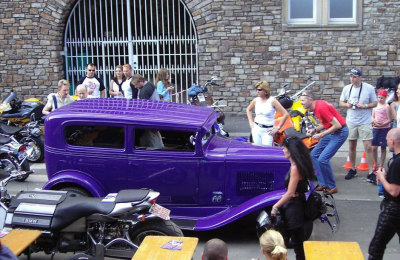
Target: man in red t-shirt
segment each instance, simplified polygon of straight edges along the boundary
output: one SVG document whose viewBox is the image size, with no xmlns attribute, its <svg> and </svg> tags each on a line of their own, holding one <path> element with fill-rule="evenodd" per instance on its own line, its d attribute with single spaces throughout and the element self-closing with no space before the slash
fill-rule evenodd
<svg viewBox="0 0 400 260">
<path fill-rule="evenodd" d="M 315 169 L 318 171 L 317 177 L 319 184 L 318 190 L 326 189 L 329 194 L 338 193 L 334 176 L 330 162 L 330 160 L 340 148 L 347 138 L 349 131 L 345 120 L 335 108 L 329 103 L 323 100 L 316 100 L 312 92 L 310 91 L 304 91 L 301 97 L 301 103 L 305 109 L 313 111 L 321 124 L 315 128 L 307 131 L 307 134 L 314 139 L 319 140 L 318 144 L 314 148 L 311 152 L 311 155 Z"/>
</svg>

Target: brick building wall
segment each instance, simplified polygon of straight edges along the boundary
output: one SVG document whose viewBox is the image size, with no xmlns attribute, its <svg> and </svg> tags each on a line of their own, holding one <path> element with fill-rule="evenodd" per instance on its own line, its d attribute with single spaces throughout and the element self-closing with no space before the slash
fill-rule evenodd
<svg viewBox="0 0 400 260">
<path fill-rule="evenodd" d="M 256 94 L 253 87 L 254 83 L 261 79 L 265 79 L 271 83 L 273 94 L 283 84 L 289 83 L 292 89 L 298 89 L 306 84 L 305 78 L 311 76 L 318 82 L 314 90 L 319 96 L 337 105 L 342 86 L 349 83 L 347 71 L 354 66 L 362 68 L 366 82 L 374 84 L 380 75 L 393 76 L 400 75 L 400 36 L 400 6 L 397 0 L 363 0 L 363 11 L 362 30 L 356 31 L 341 30 L 323 31 L 282 31 L 282 1 L 278 0 L 269 1 L 255 0 L 250 1 L 220 0 L 186 0 L 185 2 L 192 14 L 196 24 L 199 40 L 199 70 L 201 83 L 208 79 L 211 75 L 218 76 L 223 86 L 213 89 L 213 95 L 223 97 L 229 101 L 227 111 L 244 112 L 247 105 Z M 12 89 L 26 97 L 35 96 L 43 98 L 56 88 L 58 80 L 64 77 L 64 61 L 60 53 L 63 47 L 64 27 L 75 0 L 11 0 L 0 2 L 0 7 L 3 11 L 0 15 L 0 84 L 2 98 Z"/>
</svg>

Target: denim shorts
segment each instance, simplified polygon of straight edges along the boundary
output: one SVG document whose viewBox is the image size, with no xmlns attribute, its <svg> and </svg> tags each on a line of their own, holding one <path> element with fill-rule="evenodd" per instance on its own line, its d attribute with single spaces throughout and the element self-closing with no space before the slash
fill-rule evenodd
<svg viewBox="0 0 400 260">
<path fill-rule="evenodd" d="M 387 147 L 386 136 L 389 131 L 392 128 L 385 128 L 377 129 L 373 128 L 373 133 L 372 146 L 374 146 Z"/>
</svg>

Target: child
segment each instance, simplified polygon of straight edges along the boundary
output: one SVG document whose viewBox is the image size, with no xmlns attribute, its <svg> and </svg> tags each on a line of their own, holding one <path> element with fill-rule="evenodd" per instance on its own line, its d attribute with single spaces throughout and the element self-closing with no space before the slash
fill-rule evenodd
<svg viewBox="0 0 400 260">
<path fill-rule="evenodd" d="M 373 171 L 374 172 L 379 168 L 383 167 L 385 161 L 386 153 L 386 147 L 387 145 L 386 140 L 386 136 L 391 127 L 391 121 L 390 106 L 386 102 L 386 98 L 388 94 L 386 90 L 380 89 L 378 92 L 378 102 L 377 107 L 374 108 L 372 112 L 373 137 L 372 142 L 372 146 L 373 156 L 375 164 Z M 368 181 L 372 183 L 376 184 L 376 175 L 372 174 L 367 177 Z M 379 165 L 377 158 L 378 158 L 377 154 L 378 146 L 382 147 L 381 148 L 381 159 Z M 382 194 L 383 196 L 383 189 Z"/>
</svg>

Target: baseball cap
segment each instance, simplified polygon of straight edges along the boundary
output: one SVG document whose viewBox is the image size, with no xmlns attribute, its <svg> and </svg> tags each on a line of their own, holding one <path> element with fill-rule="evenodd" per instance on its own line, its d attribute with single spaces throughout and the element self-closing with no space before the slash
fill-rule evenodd
<svg viewBox="0 0 400 260">
<path fill-rule="evenodd" d="M 357 77 L 362 76 L 362 71 L 358 68 L 354 68 L 350 70 L 350 75 L 356 76 Z"/>
<path fill-rule="evenodd" d="M 387 91 L 383 89 L 380 89 L 380 91 L 379 89 L 377 93 L 378 95 L 379 96 L 387 97 L 388 95 Z"/>
</svg>

